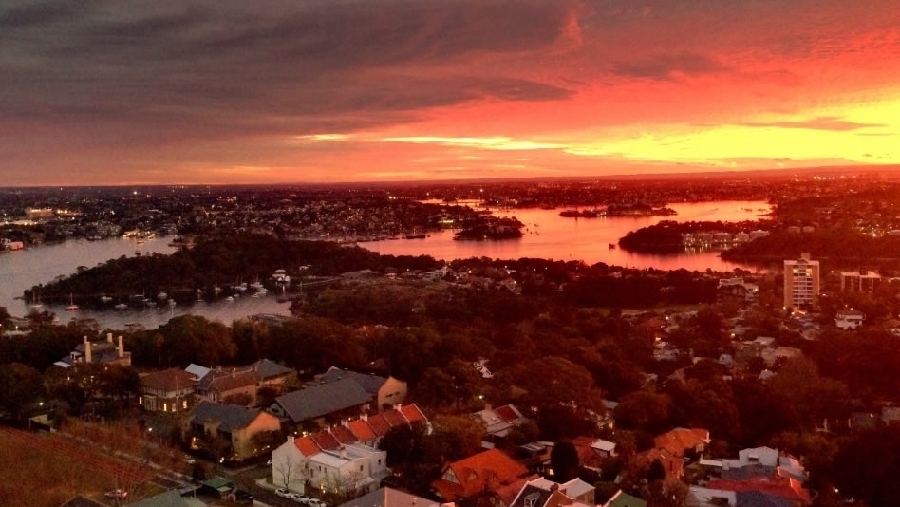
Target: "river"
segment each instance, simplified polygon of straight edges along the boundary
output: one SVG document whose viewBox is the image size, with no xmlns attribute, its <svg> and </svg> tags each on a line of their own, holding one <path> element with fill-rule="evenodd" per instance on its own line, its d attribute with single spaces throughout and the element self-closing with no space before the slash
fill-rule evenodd
<svg viewBox="0 0 900 507">
<path fill-rule="evenodd" d="M 589 264 L 602 262 L 612 265 L 643 269 L 706 271 L 730 271 L 737 267 L 752 268 L 723 261 L 717 253 L 675 254 L 670 255 L 636 254 L 608 246 L 629 232 L 664 220 L 691 221 L 739 221 L 756 219 L 771 212 L 771 205 L 762 201 L 716 201 L 697 203 L 675 203 L 667 205 L 678 213 L 672 217 L 622 217 L 568 218 L 559 216 L 560 210 L 524 209 L 495 213 L 502 216 L 514 216 L 526 225 L 521 239 L 499 241 L 453 241 L 453 231 L 434 233 L 422 239 L 385 240 L 359 243 L 361 247 L 383 254 L 406 255 L 426 254 L 444 260 L 484 256 L 501 259 L 515 259 L 527 257 L 563 260 L 581 260 Z M 5 306 L 14 317 L 28 314 L 30 303 L 20 299 L 26 289 L 75 272 L 80 266 L 91 267 L 122 255 L 173 253 L 175 248 L 168 246 L 170 238 L 160 237 L 138 244 L 134 239 L 114 238 L 99 241 L 73 240 L 0 254 L 0 306 Z M 96 312 L 88 310 L 66 311 L 64 306 L 45 305 L 45 309 L 54 312 L 62 323 L 72 318 L 90 318 L 98 320 L 102 327 L 122 329 L 130 323 L 153 329 L 167 322 L 171 317 L 187 313 L 197 314 L 229 325 L 236 319 L 259 313 L 289 314 L 287 303 L 278 303 L 272 293 L 264 297 L 239 299 L 234 302 L 200 302 L 188 307 Z"/>
</svg>

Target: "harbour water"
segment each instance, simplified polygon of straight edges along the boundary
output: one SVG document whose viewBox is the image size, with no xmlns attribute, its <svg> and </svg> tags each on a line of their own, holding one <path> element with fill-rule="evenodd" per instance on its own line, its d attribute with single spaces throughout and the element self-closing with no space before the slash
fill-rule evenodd
<svg viewBox="0 0 900 507">
<path fill-rule="evenodd" d="M 730 271 L 737 267 L 751 268 L 723 261 L 717 252 L 664 255 L 636 254 L 609 247 L 628 232 L 666 220 L 689 221 L 732 221 L 755 220 L 771 212 L 771 205 L 762 201 L 719 201 L 714 202 L 668 204 L 678 213 L 672 217 L 617 217 L 577 218 L 559 217 L 560 210 L 531 209 L 496 212 L 500 216 L 516 216 L 525 226 L 521 239 L 499 241 L 455 241 L 451 230 L 431 234 L 421 239 L 386 240 L 358 243 L 361 247 L 384 254 L 405 255 L 425 254 L 444 260 L 484 256 L 501 259 L 516 259 L 525 257 L 583 261 L 589 264 L 600 263 L 642 269 L 705 271 Z M 80 267 L 88 268 L 111 259 L 125 256 L 172 253 L 176 248 L 169 246 L 170 238 L 160 237 L 139 244 L 134 239 L 114 238 L 97 241 L 73 240 L 0 254 L 0 303 L 14 316 L 26 316 L 31 302 L 21 299 L 23 292 L 33 286 L 50 282 L 56 278 L 74 273 Z M 188 307 L 96 312 L 88 310 L 66 311 L 64 306 L 45 305 L 44 309 L 54 312 L 63 323 L 72 318 L 97 320 L 101 327 L 120 329 L 132 324 L 154 329 L 175 316 L 187 313 L 196 314 L 230 325 L 234 320 L 258 313 L 289 314 L 287 303 L 278 303 L 272 293 L 258 298 L 239 298 L 235 301 L 198 302 Z"/>
<path fill-rule="evenodd" d="M 719 272 L 730 271 L 737 267 L 753 270 L 753 268 L 723 261 L 717 252 L 666 255 L 630 253 L 617 247 L 618 240 L 629 232 L 658 223 L 663 220 L 740 222 L 746 220 L 757 220 L 772 212 L 772 206 L 765 201 L 716 201 L 693 203 L 673 203 L 666 205 L 677 212 L 677 216 L 651 216 L 576 218 L 558 216 L 561 210 L 523 209 L 494 212 L 498 216 L 514 216 L 525 225 L 522 237 L 516 240 L 486 241 L 459 241 L 453 239 L 454 231 L 450 230 L 431 234 L 421 239 L 386 240 L 358 243 L 361 247 L 383 254 L 406 255 L 427 254 L 439 259 L 448 260 L 483 256 L 500 259 L 539 258 L 568 261 L 579 260 L 589 264 L 602 262 L 608 265 L 644 269 L 704 271 L 708 269 Z"/>
</svg>

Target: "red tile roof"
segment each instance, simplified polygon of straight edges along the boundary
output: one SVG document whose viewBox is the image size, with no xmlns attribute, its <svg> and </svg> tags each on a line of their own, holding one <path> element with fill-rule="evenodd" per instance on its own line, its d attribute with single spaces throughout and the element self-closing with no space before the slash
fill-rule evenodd
<svg viewBox="0 0 900 507">
<path fill-rule="evenodd" d="M 640 456 L 649 464 L 656 460 L 660 461 L 664 467 L 668 477 L 674 477 L 678 478 L 682 476 L 684 472 L 684 466 L 683 449 L 681 452 L 682 455 L 673 455 L 665 449 L 651 449 L 640 454 Z"/>
<path fill-rule="evenodd" d="M 362 420 L 356 420 L 348 423 L 348 428 L 353 435 L 360 441 L 366 442 L 376 440 L 377 436 L 367 422 Z"/>
<path fill-rule="evenodd" d="M 382 437 L 390 430 L 391 426 L 387 421 L 382 414 L 376 414 L 367 418 L 367 422 L 373 431 L 378 437 Z"/>
<path fill-rule="evenodd" d="M 508 485 L 527 474 L 527 470 L 524 466 L 497 449 L 491 449 L 462 460 L 452 463 L 445 468 L 443 476 L 433 484 L 443 499 L 450 502 L 471 497 L 485 491 L 495 491 L 504 485 Z M 445 479 L 447 475 L 453 475 L 458 482 Z"/>
<path fill-rule="evenodd" d="M 333 450 L 340 447 L 340 442 L 327 430 L 322 430 L 309 436 L 323 450 Z"/>
<path fill-rule="evenodd" d="M 408 422 L 400 411 L 395 409 L 390 409 L 385 411 L 381 414 L 391 427 L 400 426 L 408 424 Z"/>
<path fill-rule="evenodd" d="M 683 456 L 685 451 L 693 449 L 698 446 L 705 445 L 709 440 L 709 434 L 708 430 L 697 428 L 676 428 L 658 436 L 654 440 L 656 448 L 666 450 L 673 455 L 678 456 Z"/>
<path fill-rule="evenodd" d="M 596 439 L 589 437 L 578 437 L 572 440 L 572 443 L 575 448 L 579 458 L 580 463 L 584 466 L 597 468 L 600 467 L 601 462 L 601 458 L 595 451 L 591 445 Z"/>
<path fill-rule="evenodd" d="M 401 411 L 404 416 L 409 423 L 413 423 L 427 421 L 425 416 L 420 409 L 416 404 L 409 404 L 401 406 Z"/>
<path fill-rule="evenodd" d="M 512 505 L 519 493 L 526 484 L 528 482 L 538 477 L 537 475 L 518 479 L 509 484 L 501 486 L 494 491 L 504 505 Z"/>
<path fill-rule="evenodd" d="M 521 417 L 515 407 L 511 405 L 503 405 L 494 409 L 495 412 L 500 419 L 505 422 L 513 422 L 519 420 Z"/>
<path fill-rule="evenodd" d="M 330 431 L 333 437 L 339 442 L 343 444 L 355 442 L 359 440 L 351 431 L 348 427 L 341 424 L 330 427 Z"/>
<path fill-rule="evenodd" d="M 175 391 L 196 386 L 197 380 L 194 375 L 178 368 L 170 368 L 165 370 L 153 372 L 143 376 L 140 379 L 141 386 L 147 388 L 166 391 Z"/>
<path fill-rule="evenodd" d="M 298 449 L 304 456 L 309 457 L 318 453 L 322 451 L 312 438 L 307 436 L 300 438 L 294 438 L 294 444 Z"/>
</svg>

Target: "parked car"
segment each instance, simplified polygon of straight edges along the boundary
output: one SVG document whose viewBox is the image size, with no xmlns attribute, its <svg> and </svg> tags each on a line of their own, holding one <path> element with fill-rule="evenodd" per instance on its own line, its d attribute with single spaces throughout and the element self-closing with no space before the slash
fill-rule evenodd
<svg viewBox="0 0 900 507">
<path fill-rule="evenodd" d="M 276 496 L 284 498 L 294 498 L 295 494 L 289 491 L 288 489 L 284 488 L 279 488 L 274 491 L 274 492 Z"/>
<path fill-rule="evenodd" d="M 312 499 L 308 497 L 299 494 L 295 494 L 294 498 L 292 499 L 297 502 L 305 505 L 309 503 Z"/>
<path fill-rule="evenodd" d="M 106 498 L 113 499 L 123 499 L 127 498 L 128 492 L 122 489 L 117 489 L 106 492 L 104 495 Z"/>
<path fill-rule="evenodd" d="M 311 507 L 327 507 L 326 503 L 320 499 L 316 498 L 312 498 L 306 503 Z"/>
</svg>

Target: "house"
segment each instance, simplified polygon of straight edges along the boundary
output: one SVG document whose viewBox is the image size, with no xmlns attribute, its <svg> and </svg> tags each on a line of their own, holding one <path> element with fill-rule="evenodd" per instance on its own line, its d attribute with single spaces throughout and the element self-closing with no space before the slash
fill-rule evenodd
<svg viewBox="0 0 900 507">
<path fill-rule="evenodd" d="M 54 363 L 55 366 L 66 367 L 76 366 L 82 364 L 116 365 L 127 366 L 131 366 L 131 353 L 124 350 L 123 337 L 119 335 L 117 345 L 113 341 L 113 337 L 112 333 L 107 333 L 105 341 L 95 342 L 91 342 L 85 336 L 82 344 L 78 345 L 69 355 Z"/>
<path fill-rule="evenodd" d="M 440 507 L 440 504 L 434 501 L 407 493 L 391 488 L 386 487 L 374 491 L 361 497 L 353 499 L 337 507 Z"/>
<path fill-rule="evenodd" d="M 472 418 L 481 423 L 484 428 L 484 435 L 490 437 L 506 437 L 510 431 L 527 420 L 512 403 L 494 408 L 488 406 L 484 409 L 471 415 Z"/>
<path fill-rule="evenodd" d="M 332 383 L 347 378 L 356 382 L 372 397 L 376 407 L 379 411 L 397 404 L 402 404 L 407 392 L 407 383 L 390 376 L 386 378 L 374 375 L 369 375 L 335 367 L 332 367 L 318 379 L 324 383 Z"/>
<path fill-rule="evenodd" d="M 525 481 L 514 500 L 510 503 L 508 507 L 558 507 L 562 506 L 585 507 L 594 507 L 594 488 L 589 484 L 578 479 L 574 479 L 563 484 L 559 484 L 543 478 L 537 478 Z"/>
<path fill-rule="evenodd" d="M 835 326 L 842 330 L 855 329 L 861 327 L 865 319 L 864 313 L 860 311 L 852 309 L 837 310 L 834 320 L 835 320 Z"/>
<path fill-rule="evenodd" d="M 259 379 L 258 373 L 251 369 L 244 368 L 240 369 L 236 368 L 224 369 L 220 367 L 212 370 L 199 380 L 196 389 L 197 396 L 211 402 L 221 402 L 245 405 L 251 405 L 255 402 Z"/>
<path fill-rule="evenodd" d="M 227 368 L 218 367 L 211 369 L 191 364 L 186 370 L 197 374 L 199 379 L 196 391 L 198 396 L 212 402 L 223 401 L 233 403 L 250 405 L 255 402 L 258 389 L 262 387 L 274 388 L 278 392 L 282 391 L 286 380 L 293 375 L 294 370 L 277 364 L 267 359 L 263 359 L 248 366 Z"/>
<path fill-rule="evenodd" d="M 368 490 L 374 487 L 377 481 L 387 476 L 386 457 L 376 447 L 381 438 L 394 427 L 400 425 L 427 424 L 427 420 L 417 405 L 411 404 L 393 408 L 371 417 L 362 414 L 358 420 L 342 422 L 301 438 L 290 438 L 272 453 L 272 482 L 302 493 L 307 485 L 317 488 L 335 487 L 336 482 L 344 485 L 348 488 L 364 488 Z M 352 465 L 337 460 L 368 458 L 368 463 Z M 364 467 L 356 470 L 356 465 Z M 365 473 L 365 478 L 359 475 Z"/>
<path fill-rule="evenodd" d="M 654 438 L 654 448 L 643 452 L 638 456 L 648 464 L 658 460 L 663 466 L 668 477 L 681 477 L 684 472 L 684 467 L 687 460 L 692 457 L 699 457 L 703 452 L 710 441 L 709 430 L 698 428 L 682 428 L 678 427 Z"/>
<path fill-rule="evenodd" d="M 286 418 L 295 424 L 314 421 L 323 426 L 328 418 L 336 420 L 344 417 L 354 417 L 367 411 L 372 400 L 371 395 L 357 382 L 349 377 L 329 383 L 314 385 L 277 397 L 268 410 L 277 417 Z"/>
<path fill-rule="evenodd" d="M 275 449 L 272 454 L 272 482 L 296 492 L 306 493 L 306 488 L 310 487 L 321 491 L 352 492 L 367 492 L 375 489 L 381 479 L 389 475 L 386 465 L 386 452 L 359 442 L 342 444 L 329 437 L 326 429 L 315 437 L 311 435 L 300 438 L 289 437 L 285 443 Z"/>
<path fill-rule="evenodd" d="M 491 449 L 462 460 L 451 463 L 444 467 L 440 478 L 432 483 L 440 498 L 447 502 L 454 502 L 473 499 L 484 496 L 496 498 L 498 488 L 511 483 L 527 475 L 528 471 L 524 466 L 497 449 Z"/>
<path fill-rule="evenodd" d="M 262 359 L 251 365 L 251 369 L 255 370 L 259 376 L 258 386 L 263 387 L 271 387 L 280 392 L 284 387 L 286 381 L 294 375 L 295 371 L 292 369 L 278 364 L 268 359 Z"/>
<path fill-rule="evenodd" d="M 754 303 L 758 301 L 759 291 L 759 287 L 757 284 L 745 283 L 743 277 L 732 277 L 734 278 L 720 279 L 717 288 L 717 297 L 720 301 L 729 300 L 744 303 Z"/>
<path fill-rule="evenodd" d="M 598 439 L 591 442 L 590 446 L 594 451 L 598 455 L 603 458 L 607 458 L 616 456 L 616 442 Z"/>
<path fill-rule="evenodd" d="M 737 480 L 715 479 L 708 481 L 704 489 L 708 495 L 723 498 L 734 499 L 734 505 L 788 505 L 792 507 L 800 507 L 812 505 L 812 501 L 809 492 L 802 487 L 801 482 L 795 479 L 783 477 L 754 477 L 746 480 Z M 689 491 L 689 497 L 697 495 L 695 486 L 690 486 Z"/>
<path fill-rule="evenodd" d="M 517 446 L 515 450 L 515 457 L 518 461 L 526 466 L 531 473 L 543 473 L 550 465 L 550 458 L 553 447 L 553 442 L 543 441 L 534 441 Z M 488 448 L 492 448 L 492 446 L 486 446 L 483 441 L 483 447 Z"/>
<path fill-rule="evenodd" d="M 191 409 L 182 427 L 183 437 L 192 436 L 196 439 L 202 441 L 220 438 L 229 444 L 227 454 L 236 460 L 242 460 L 250 458 L 256 455 L 253 437 L 261 433 L 281 431 L 280 420 L 269 413 L 239 405 L 214 403 L 202 401 Z"/>
<path fill-rule="evenodd" d="M 194 404 L 194 395 L 197 379 L 193 374 L 178 368 L 170 368 L 165 370 L 148 373 L 140 376 L 141 391 L 140 404 L 146 411 L 177 412 L 187 410 Z"/>
<path fill-rule="evenodd" d="M 620 490 L 603 505 L 603 507 L 647 507 L 647 501 L 627 494 Z"/>
<path fill-rule="evenodd" d="M 663 449 L 675 456 L 684 456 L 688 454 L 702 454 L 706 447 L 710 441 L 709 431 L 701 428 L 684 428 L 678 427 L 654 438 L 654 444 L 657 449 Z"/>
<path fill-rule="evenodd" d="M 790 477 L 802 482 L 808 479 L 808 475 L 800 462 L 794 457 L 767 446 L 748 448 L 739 451 L 737 459 L 711 460 L 701 460 L 700 463 L 710 471 L 712 475 L 723 479 L 740 480 L 756 477 Z"/>
</svg>

